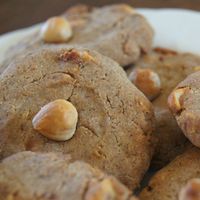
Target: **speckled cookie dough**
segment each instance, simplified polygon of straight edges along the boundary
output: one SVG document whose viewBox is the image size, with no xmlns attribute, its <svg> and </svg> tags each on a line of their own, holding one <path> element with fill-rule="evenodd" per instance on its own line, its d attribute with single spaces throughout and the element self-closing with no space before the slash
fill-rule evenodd
<svg viewBox="0 0 200 200">
<path fill-rule="evenodd" d="M 173 161 L 165 167 L 159 171 L 153 176 L 148 185 L 141 193 L 139 196 L 140 200 L 182 200 L 184 199 L 179 199 L 179 195 L 181 191 L 181 190 L 188 182 L 190 180 L 194 178 L 200 178 L 200 173 L 199 169 L 200 163 L 200 151 L 199 149 L 194 147 L 188 150 L 181 155 L 180 155 Z"/>
<path fill-rule="evenodd" d="M 154 147 L 154 142 L 152 136 L 152 132 L 155 125 L 153 110 L 151 104 L 145 96 L 128 80 L 124 71 L 117 63 L 112 60 L 93 51 L 79 48 L 70 49 L 64 48 L 44 48 L 28 54 L 12 63 L 2 75 L 0 82 L 0 101 L 1 105 L 0 116 L 0 130 L 1 134 L 0 143 L 0 156 L 3 158 L 17 152 L 26 150 L 47 152 L 52 151 L 57 151 L 71 154 L 73 159 L 82 159 L 94 166 L 96 166 L 109 174 L 113 174 L 132 189 L 138 186 L 141 179 L 148 168 L 152 155 Z M 42 107 L 57 99 L 63 99 L 71 102 L 76 109 L 78 114 L 78 120 L 75 133 L 71 139 L 64 142 L 58 142 L 47 138 L 41 135 L 32 125 L 32 120 Z M 54 123 L 54 118 L 48 121 L 49 124 Z"/>
<path fill-rule="evenodd" d="M 57 46 L 61 43 L 67 46 L 73 46 L 77 45 L 95 50 L 102 54 L 111 58 L 119 63 L 120 65 L 125 66 L 135 62 L 142 54 L 150 50 L 153 38 L 153 31 L 147 20 L 133 8 L 125 4 L 117 4 L 102 7 L 100 8 L 92 8 L 88 6 L 76 6 L 69 9 L 62 15 L 68 22 L 66 22 L 62 19 L 54 18 L 51 21 L 44 25 L 42 32 L 38 31 L 25 38 L 16 45 L 10 48 L 6 54 L 4 63 L 0 67 L 0 73 L 7 67 L 9 63 L 13 61 L 15 57 L 17 57 L 29 50 L 33 50 L 41 46 Z M 52 28 L 54 31 L 56 37 L 52 36 Z M 68 23 L 71 28 L 66 28 Z M 46 27 L 49 25 L 51 28 Z"/>
<path fill-rule="evenodd" d="M 102 199 L 131 200 L 137 200 L 132 196 L 132 192 L 129 190 L 114 177 L 106 175 L 101 171 L 81 161 L 72 161 L 69 155 L 64 155 L 60 153 L 36 153 L 28 151 L 21 152 L 4 159 L 0 165 L 0 200 L 64 200 L 68 199 L 73 200 L 91 200 Z"/>
<path fill-rule="evenodd" d="M 167 101 L 169 95 L 176 86 L 190 74 L 200 69 L 198 66 L 200 66 L 200 58 L 199 56 L 187 53 L 179 53 L 172 50 L 161 48 L 156 48 L 150 53 L 144 56 L 131 68 L 127 69 L 127 73 L 130 74 L 132 70 L 140 69 L 144 69 L 146 72 L 144 77 L 144 72 L 142 78 L 137 78 L 138 82 L 136 84 L 143 86 L 145 83 L 142 82 L 148 82 L 147 88 L 146 87 L 144 93 L 147 92 L 147 97 L 153 97 L 150 94 L 152 89 L 152 94 L 154 98 L 150 98 L 154 106 L 156 119 L 156 129 L 155 134 L 158 139 L 158 141 L 154 157 L 152 163 L 152 167 L 156 168 L 160 168 L 167 164 L 168 162 L 172 160 L 186 149 L 188 145 L 190 145 L 187 139 L 183 134 L 176 121 L 171 113 L 168 108 Z M 152 75 L 154 72 L 157 76 L 155 83 L 156 87 L 152 87 L 154 82 L 146 75 Z M 150 86 L 149 90 L 147 90 L 148 86 Z M 152 73 L 146 73 L 150 71 Z"/>
<path fill-rule="evenodd" d="M 168 103 L 171 110 L 176 119 L 178 124 L 187 138 L 192 142 L 195 146 L 200 147 L 200 113 L 199 109 L 200 93 L 200 72 L 197 72 L 190 75 L 178 85 L 170 95 L 168 99 Z"/>
</svg>

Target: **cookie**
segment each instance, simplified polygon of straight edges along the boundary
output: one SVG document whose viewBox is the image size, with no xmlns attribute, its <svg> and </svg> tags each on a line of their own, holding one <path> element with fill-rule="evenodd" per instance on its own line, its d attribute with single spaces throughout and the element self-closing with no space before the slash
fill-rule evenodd
<svg viewBox="0 0 200 200">
<path fill-rule="evenodd" d="M 94 51 L 78 48 L 71 49 L 63 48 L 44 48 L 30 53 L 11 64 L 1 76 L 0 85 L 0 100 L 1 104 L 0 117 L 1 121 L 0 126 L 1 137 L 0 142 L 0 152 L 1 159 L 17 152 L 26 150 L 47 152 L 50 151 L 57 151 L 71 154 L 73 159 L 82 159 L 92 165 L 96 166 L 110 174 L 114 175 L 131 188 L 135 188 L 148 168 L 152 155 L 154 147 L 152 133 L 155 123 L 153 110 L 151 104 L 141 92 L 128 80 L 124 71 L 116 62 Z M 52 141 L 41 135 L 33 129 L 32 121 L 35 115 L 39 112 L 40 108 L 57 99 L 62 99 L 70 101 L 76 109 L 78 114 L 78 121 L 74 136 L 65 142 Z"/>
<path fill-rule="evenodd" d="M 200 147 L 200 124 L 199 109 L 200 89 L 199 91 L 200 85 L 200 72 L 197 72 L 190 75 L 178 85 L 170 95 L 168 99 L 168 102 L 169 106 L 179 125 L 185 135 L 195 146 Z"/>
<path fill-rule="evenodd" d="M 129 190 L 115 178 L 107 175 L 102 172 L 83 162 L 79 161 L 72 161 L 69 155 L 64 155 L 57 153 L 36 153 L 28 151 L 21 152 L 4 159 L 0 165 L 0 200 L 10 199 L 15 200 L 28 200 L 26 199 L 35 200 L 50 200 L 54 199 L 59 200 L 65 200 L 66 198 L 72 200 L 84 200 L 107 199 L 132 200 L 137 200 L 132 196 L 132 192 Z"/>
<path fill-rule="evenodd" d="M 181 190 L 187 183 L 190 179 L 196 178 L 200 178 L 200 173 L 199 169 L 200 163 L 200 150 L 197 148 L 191 148 L 178 157 L 168 165 L 155 174 L 146 188 L 141 192 L 140 196 L 140 200 L 178 200 L 178 197 Z"/>
<path fill-rule="evenodd" d="M 171 113 L 168 108 L 167 101 L 168 97 L 172 90 L 176 87 L 178 83 L 183 80 L 190 74 L 199 69 L 196 67 L 200 65 L 200 58 L 199 56 L 187 53 L 179 53 L 172 50 L 160 48 L 156 48 L 150 53 L 144 56 L 131 68 L 127 69 L 127 74 L 130 74 L 133 69 L 150 69 L 159 76 L 160 82 L 160 92 L 152 101 L 155 110 L 156 120 L 156 128 L 155 135 L 157 135 L 158 140 L 158 144 L 155 151 L 155 155 L 153 159 L 152 166 L 155 168 L 160 168 L 167 164 L 168 162 L 172 160 L 178 155 L 183 152 L 188 144 L 187 140 L 184 136 L 176 121 Z M 151 84 L 148 82 L 149 86 Z M 148 77 L 145 79 L 148 80 Z"/>
<path fill-rule="evenodd" d="M 120 65 L 125 66 L 130 64 L 134 62 L 145 52 L 149 51 L 152 45 L 153 31 L 146 19 L 135 10 L 131 7 L 125 4 L 117 4 L 115 5 L 111 5 L 99 8 L 93 8 L 86 6 L 76 6 L 66 11 L 63 15 L 68 21 L 72 28 L 73 33 L 71 38 L 67 43 L 66 41 L 66 46 L 73 45 L 78 45 L 98 51 L 98 52 L 111 58 L 118 62 Z M 24 51 L 32 50 L 44 45 L 50 46 L 59 45 L 57 44 L 45 43 L 42 38 L 39 30 L 33 34 L 25 38 L 21 41 L 15 46 L 9 49 L 4 62 L 0 68 L 0 73 L 4 70 L 13 59 L 21 54 L 24 54 Z"/>
</svg>

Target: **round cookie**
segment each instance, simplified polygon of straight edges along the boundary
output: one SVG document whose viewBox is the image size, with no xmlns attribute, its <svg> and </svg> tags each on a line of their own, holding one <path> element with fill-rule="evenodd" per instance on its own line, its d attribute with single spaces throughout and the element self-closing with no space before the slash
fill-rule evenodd
<svg viewBox="0 0 200 200">
<path fill-rule="evenodd" d="M 200 150 L 197 148 L 191 148 L 178 157 L 168 165 L 155 174 L 148 185 L 141 193 L 139 196 L 141 200 L 178 200 L 178 197 L 181 190 L 183 186 L 185 186 L 190 179 L 196 178 L 200 178 L 200 172 L 199 168 L 200 164 Z"/>
<path fill-rule="evenodd" d="M 178 155 L 184 151 L 186 147 L 189 143 L 182 133 L 182 132 L 168 108 L 167 99 L 172 90 L 183 80 L 190 74 L 198 70 L 198 66 L 200 65 L 200 58 L 199 56 L 187 53 L 179 53 L 171 50 L 160 48 L 156 48 L 150 53 L 144 56 L 136 62 L 135 66 L 134 66 L 126 70 L 128 75 L 135 68 L 149 68 L 155 72 L 160 77 L 161 85 L 161 92 L 159 96 L 152 101 L 154 107 L 156 119 L 156 129 L 155 134 L 158 139 L 158 143 L 156 148 L 154 157 L 151 165 L 155 168 L 160 168 L 165 165 L 172 160 Z"/>
<path fill-rule="evenodd" d="M 200 110 L 199 106 L 200 96 L 200 72 L 197 72 L 190 75 L 176 87 L 169 97 L 168 100 L 168 104 L 180 127 L 185 135 L 195 146 L 200 147 Z"/>
<path fill-rule="evenodd" d="M 72 28 L 73 35 L 71 39 L 65 45 L 77 45 L 95 50 L 102 54 L 111 58 L 119 63 L 120 65 L 125 66 L 130 64 L 136 61 L 143 52 L 149 51 L 152 45 L 153 31 L 151 27 L 145 18 L 134 10 L 133 8 L 125 4 L 118 4 L 114 5 L 111 5 L 99 8 L 93 8 L 86 6 L 76 6 L 66 11 L 63 15 L 69 22 Z M 56 44 L 44 43 L 40 34 L 40 30 L 31 35 L 26 37 L 15 46 L 10 48 L 5 56 L 6 57 L 4 62 L 0 68 L 0 73 L 4 70 L 13 59 L 28 50 L 32 50 L 44 45 L 52 46 L 53 45 L 60 45 Z"/>
<path fill-rule="evenodd" d="M 37 153 L 26 151 L 25 152 L 21 152 L 4 159 L 0 165 L 0 200 L 41 200 L 66 200 L 66 198 L 72 200 L 85 200 L 106 199 L 135 200 L 131 192 L 114 177 L 105 175 L 104 173 L 99 170 L 92 167 L 84 162 L 78 161 L 73 162 L 70 160 L 70 156 L 57 153 Z"/>
<path fill-rule="evenodd" d="M 124 71 L 117 63 L 112 60 L 93 51 L 79 48 L 74 49 L 60 48 L 44 48 L 28 54 L 12 63 L 1 75 L 0 84 L 0 103 L 1 107 L 0 114 L 0 156 L 3 158 L 17 152 L 26 150 L 37 151 L 57 151 L 71 154 L 73 159 L 83 159 L 92 165 L 104 170 L 108 173 L 114 175 L 131 188 L 135 188 L 148 168 L 152 155 L 154 147 L 152 139 L 152 131 L 155 125 L 153 109 L 151 104 L 141 92 L 128 80 Z M 69 140 L 65 142 L 58 142 L 50 140 L 43 136 L 33 129 L 32 122 L 33 118 L 42 106 L 57 99 L 63 99 L 67 100 L 73 104 L 77 110 L 78 114 L 78 123 L 74 136 Z"/>
</svg>

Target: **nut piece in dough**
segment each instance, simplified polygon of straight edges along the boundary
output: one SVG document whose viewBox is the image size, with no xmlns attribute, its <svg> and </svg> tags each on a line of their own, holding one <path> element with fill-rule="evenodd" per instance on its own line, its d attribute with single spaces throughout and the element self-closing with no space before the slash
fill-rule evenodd
<svg viewBox="0 0 200 200">
<path fill-rule="evenodd" d="M 146 95 L 149 100 L 153 100 L 154 99 L 160 94 L 161 88 L 161 84 L 160 79 L 157 73 L 150 69 L 143 69 L 137 68 L 139 69 L 135 69 L 130 73 L 129 78 L 134 85 Z"/>
<path fill-rule="evenodd" d="M 106 178 L 108 179 L 105 179 L 101 182 L 97 184 L 94 184 L 94 188 L 93 186 L 87 193 L 86 196 L 86 200 L 90 200 L 107 199 L 114 199 L 116 198 L 116 194 L 113 187 L 111 180 L 112 179 Z"/>
<path fill-rule="evenodd" d="M 126 11 L 128 13 L 132 14 L 136 12 L 134 8 L 131 6 L 126 4 L 122 4 L 121 6 L 122 10 Z"/>
<path fill-rule="evenodd" d="M 168 104 L 170 109 L 173 113 L 177 113 L 182 110 L 182 100 L 181 100 L 183 95 L 185 94 L 186 90 L 188 90 L 188 88 L 186 87 L 184 88 L 179 88 L 174 90 L 168 98 Z"/>
<path fill-rule="evenodd" d="M 65 18 L 61 17 L 53 17 L 49 19 L 48 19 L 42 27 L 41 30 L 41 35 L 43 40 L 48 43 L 59 43 L 66 42 L 70 39 L 72 35 L 72 31 L 71 27 L 69 23 Z"/>
<path fill-rule="evenodd" d="M 184 186 L 180 192 L 179 196 L 179 200 L 199 200 L 200 198 L 200 179 L 199 179 L 195 178 L 197 179 L 192 179 L 187 183 L 185 187 Z"/>
<path fill-rule="evenodd" d="M 74 161 L 69 154 L 55 153 L 56 152 L 47 153 L 43 153 L 27 151 L 23 151 L 8 157 L 0 163 L 0 200 L 136 200 L 134 196 L 132 196 L 132 191 L 130 190 L 113 176 L 109 176 L 100 170 L 82 161 L 78 160 Z"/>
<path fill-rule="evenodd" d="M 43 135 L 50 139 L 58 141 L 65 141 L 70 139 L 74 135 L 78 118 L 78 114 L 76 109 L 73 105 L 73 104 L 67 101 L 62 99 L 59 99 L 49 103 L 43 107 L 41 109 L 35 116 L 32 121 L 34 129 L 36 130 Z"/>
</svg>

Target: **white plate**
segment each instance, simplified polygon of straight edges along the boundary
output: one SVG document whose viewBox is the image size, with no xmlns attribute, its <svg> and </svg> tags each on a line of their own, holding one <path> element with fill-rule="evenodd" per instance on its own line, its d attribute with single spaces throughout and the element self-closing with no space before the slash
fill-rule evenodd
<svg viewBox="0 0 200 200">
<path fill-rule="evenodd" d="M 179 9 L 138 9 L 139 12 L 143 14 L 147 18 L 154 29 L 155 33 L 154 46 L 160 46 L 170 48 L 181 51 L 191 52 L 193 53 L 200 54 L 200 13 L 195 11 Z M 11 46 L 15 44 L 24 37 L 29 34 L 35 30 L 40 28 L 41 24 L 39 24 L 28 28 L 22 29 L 5 34 L 0 36 L 0 63 L 4 56 L 5 51 Z"/>
</svg>

